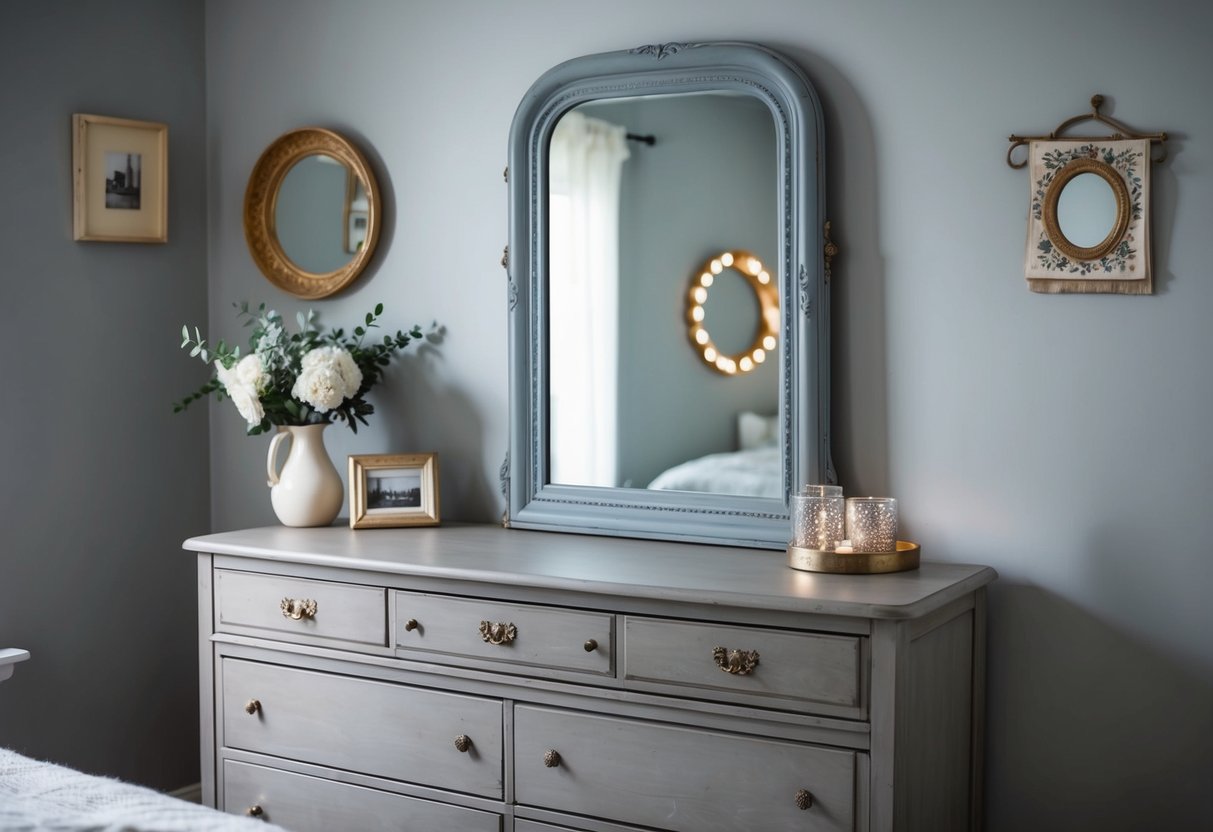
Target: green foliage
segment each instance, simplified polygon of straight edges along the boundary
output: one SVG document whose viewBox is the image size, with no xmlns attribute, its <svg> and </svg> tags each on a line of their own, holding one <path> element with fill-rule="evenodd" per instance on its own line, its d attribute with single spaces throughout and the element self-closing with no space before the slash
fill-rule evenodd
<svg viewBox="0 0 1213 832">
<path fill-rule="evenodd" d="M 384 335 L 380 341 L 369 341 L 367 336 L 376 329 L 384 308 L 380 302 L 348 336 L 344 329 L 334 328 L 325 333 L 320 329 L 318 312 L 312 310 L 296 315 L 297 331 L 288 334 L 278 311 L 268 310 L 264 303 L 253 309 L 246 303 L 234 304 L 244 327 L 250 327 L 249 354 L 257 354 L 270 380 L 258 397 L 265 416 L 260 423 L 249 426 L 248 435 L 264 433 L 280 425 L 302 425 L 342 421 L 356 434 L 359 423 L 367 425 L 367 419 L 375 410 L 365 397 L 380 380 L 396 354 L 424 335 L 420 326 Z M 292 390 L 300 373 L 303 357 L 315 348 L 336 346 L 348 352 L 362 374 L 362 382 L 355 394 L 346 398 L 336 407 L 324 413 L 293 397 Z M 239 346 L 230 349 L 222 340 L 212 348 L 197 329 L 183 325 L 181 347 L 206 364 L 220 363 L 226 370 L 232 368 L 242 358 Z M 221 401 L 227 392 L 219 378 L 214 378 L 173 405 L 174 412 L 181 412 L 194 402 L 215 393 Z"/>
</svg>

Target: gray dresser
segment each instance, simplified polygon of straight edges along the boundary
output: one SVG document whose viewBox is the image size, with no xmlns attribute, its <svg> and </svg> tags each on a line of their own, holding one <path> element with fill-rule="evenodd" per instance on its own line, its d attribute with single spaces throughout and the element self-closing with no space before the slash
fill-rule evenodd
<svg viewBox="0 0 1213 832">
<path fill-rule="evenodd" d="M 377 530 L 265 528 L 191 538 L 184 547 L 198 554 L 203 787 L 206 802 L 298 830 L 408 830 L 412 832 L 615 832 L 656 829 L 688 832 L 978 829 L 981 815 L 985 587 L 996 575 L 988 567 L 927 563 L 915 572 L 878 576 L 817 575 L 789 570 L 781 552 L 511 530 L 489 526 Z"/>
</svg>

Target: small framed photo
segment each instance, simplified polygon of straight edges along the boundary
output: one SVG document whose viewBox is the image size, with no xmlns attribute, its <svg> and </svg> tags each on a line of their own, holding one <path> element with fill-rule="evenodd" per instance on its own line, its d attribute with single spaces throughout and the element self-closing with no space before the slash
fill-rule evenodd
<svg viewBox="0 0 1213 832">
<path fill-rule="evenodd" d="M 396 455 L 350 455 L 349 460 L 350 525 L 354 529 L 435 525 L 439 524 L 438 461 L 435 453 Z"/>
<path fill-rule="evenodd" d="M 96 241 L 163 243 L 167 241 L 167 124 L 83 114 L 73 114 L 73 223 L 75 240 Z"/>
</svg>

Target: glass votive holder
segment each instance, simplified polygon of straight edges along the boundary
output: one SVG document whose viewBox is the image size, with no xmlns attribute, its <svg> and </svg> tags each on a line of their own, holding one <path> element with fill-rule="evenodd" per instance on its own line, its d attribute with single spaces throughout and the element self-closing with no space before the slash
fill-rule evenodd
<svg viewBox="0 0 1213 832">
<path fill-rule="evenodd" d="M 845 524 L 845 502 L 841 486 L 827 485 L 805 485 L 800 493 L 791 497 L 792 525 L 791 545 L 798 547 L 826 551 L 833 550 L 836 543 L 844 538 Z"/>
<path fill-rule="evenodd" d="M 897 550 L 898 528 L 898 512 L 896 498 L 862 497 L 846 499 L 846 535 L 854 552 L 861 553 L 893 552 Z"/>
</svg>

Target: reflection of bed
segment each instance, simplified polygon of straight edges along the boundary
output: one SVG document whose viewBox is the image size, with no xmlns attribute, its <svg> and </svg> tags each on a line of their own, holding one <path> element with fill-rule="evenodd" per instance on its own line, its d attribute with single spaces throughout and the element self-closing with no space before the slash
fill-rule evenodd
<svg viewBox="0 0 1213 832">
<path fill-rule="evenodd" d="M 766 416 L 750 411 L 738 413 L 736 419 L 737 442 L 740 451 L 714 453 L 681 463 L 659 474 L 647 487 L 654 489 L 706 492 L 722 494 L 780 498 L 784 497 L 780 448 L 781 427 L 777 416 Z"/>
<path fill-rule="evenodd" d="M 648 488 L 781 498 L 783 494 L 781 453 L 778 446 L 768 445 L 762 447 L 732 452 L 714 453 L 682 463 L 664 471 L 649 484 Z"/>
</svg>

